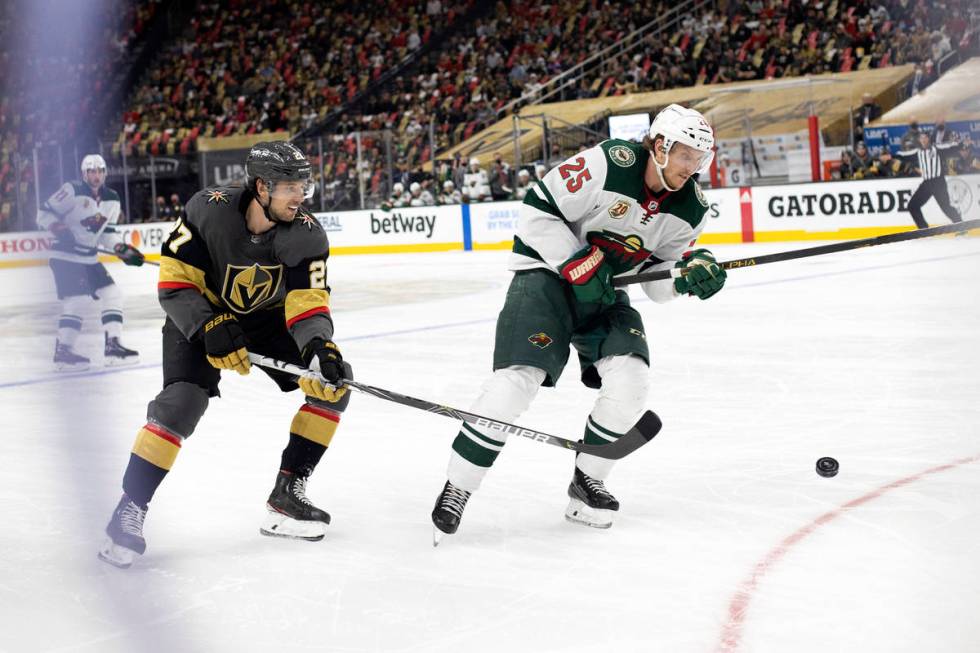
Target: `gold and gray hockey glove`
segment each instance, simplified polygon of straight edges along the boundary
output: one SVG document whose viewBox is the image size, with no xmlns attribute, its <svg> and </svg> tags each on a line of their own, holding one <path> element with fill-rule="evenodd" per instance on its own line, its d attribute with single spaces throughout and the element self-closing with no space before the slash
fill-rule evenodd
<svg viewBox="0 0 980 653">
<path fill-rule="evenodd" d="M 216 315 L 203 326 L 203 336 L 208 362 L 217 369 L 235 370 L 243 376 L 249 373 L 251 364 L 248 357 L 244 332 L 233 314 L 227 312 Z"/>
<path fill-rule="evenodd" d="M 348 389 L 343 383 L 344 378 L 349 368 L 344 362 L 338 347 L 333 341 L 316 338 L 308 344 L 304 351 L 304 358 L 309 368 L 319 374 L 319 378 L 300 377 L 297 381 L 302 391 L 308 396 L 333 403 L 341 399 Z"/>
</svg>

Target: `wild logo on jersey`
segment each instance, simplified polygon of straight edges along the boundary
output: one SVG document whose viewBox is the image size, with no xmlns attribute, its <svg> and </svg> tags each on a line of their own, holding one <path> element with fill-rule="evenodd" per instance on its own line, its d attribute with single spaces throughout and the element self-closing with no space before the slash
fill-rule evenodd
<svg viewBox="0 0 980 653">
<path fill-rule="evenodd" d="M 262 266 L 257 263 L 250 266 L 243 266 L 227 265 L 226 274 L 221 297 L 229 307 L 239 313 L 248 313 L 258 308 L 265 302 L 276 295 L 282 279 L 282 266 Z"/>
<path fill-rule="evenodd" d="M 80 223 L 82 226 L 92 233 L 97 233 L 100 231 L 103 224 L 109 220 L 100 213 L 97 213 L 84 219 Z"/>
<path fill-rule="evenodd" d="M 554 340 L 544 332 L 538 332 L 528 337 L 528 341 L 535 346 L 541 349 L 548 347 Z"/>
<path fill-rule="evenodd" d="M 633 234 L 626 236 L 606 230 L 599 232 L 595 231 L 587 233 L 587 242 L 601 249 L 605 255 L 605 260 L 613 269 L 616 274 L 632 269 L 648 258 L 652 253 L 643 247 L 643 241 L 640 236 Z"/>
</svg>

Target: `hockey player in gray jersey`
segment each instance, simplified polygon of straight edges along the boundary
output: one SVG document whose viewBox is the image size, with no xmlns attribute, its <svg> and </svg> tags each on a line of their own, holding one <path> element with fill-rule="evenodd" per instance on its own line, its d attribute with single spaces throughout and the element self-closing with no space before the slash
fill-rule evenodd
<svg viewBox="0 0 980 653">
<path fill-rule="evenodd" d="M 163 327 L 163 388 L 147 407 L 147 422 L 138 432 L 122 482 L 123 494 L 106 528 L 107 537 L 98 557 L 118 567 L 128 567 L 147 547 L 141 531 L 149 503 L 218 390 L 221 370 L 250 373 L 249 351 L 318 370 L 322 378 L 296 379 L 282 372 L 266 371 L 283 392 L 301 389 L 305 397 L 292 421 L 273 487 L 267 502 L 268 515 L 260 528 L 261 534 L 315 541 L 323 538 L 331 516 L 306 498 L 306 483 L 329 445 L 350 398 L 338 382 L 353 375 L 333 341 L 334 326 L 329 307 L 330 288 L 327 283 L 328 238 L 318 222 L 302 205 L 313 193 L 312 167 L 301 150 L 289 142 L 261 142 L 253 146 L 246 161 L 246 187 L 214 187 L 199 192 L 186 204 L 186 212 L 162 246 L 158 296 L 167 318 Z"/>
<path fill-rule="evenodd" d="M 585 423 L 584 442 L 591 444 L 611 443 L 628 431 L 644 412 L 649 383 L 649 355 L 643 324 L 624 291 L 612 288 L 614 276 L 678 267 L 686 269 L 683 277 L 641 284 L 645 294 L 660 304 L 685 294 L 707 300 L 722 288 L 727 276 L 707 249 L 692 249 L 705 224 L 707 204 L 694 175 L 710 164 L 714 142 L 712 130 L 699 112 L 671 104 L 656 116 L 642 145 L 613 138 L 572 156 L 534 183 L 524 199 L 509 265 L 514 274 L 496 328 L 492 375 L 484 384 L 470 411 L 512 423 L 528 408 L 540 386 L 555 385 L 574 346 L 580 360 L 582 384 L 599 392 Z M 452 445 L 446 482 L 432 512 L 435 542 L 458 529 L 464 507 L 505 445 L 506 434 L 463 423 Z M 608 529 L 620 504 L 604 485 L 614 461 L 579 453 L 568 492 L 570 501 L 565 514 L 568 521 Z"/>
<path fill-rule="evenodd" d="M 62 302 L 54 359 L 55 367 L 60 370 L 77 371 L 87 369 L 91 360 L 75 352 L 74 346 L 82 326 L 82 314 L 92 299 L 101 301 L 101 318 L 104 330 L 104 359 L 106 366 L 139 362 L 138 352 L 123 346 L 120 341 L 123 321 L 122 293 L 98 258 L 98 248 L 110 248 L 128 265 L 141 266 L 145 259 L 137 249 L 123 242 L 113 227 L 121 213 L 118 193 L 104 186 L 107 171 L 104 159 L 98 153 L 84 156 L 81 166 L 82 180 L 64 183 L 39 209 L 37 220 L 38 226 L 50 232 L 56 238 L 50 254 L 49 265 L 54 275 L 58 297 Z"/>
</svg>

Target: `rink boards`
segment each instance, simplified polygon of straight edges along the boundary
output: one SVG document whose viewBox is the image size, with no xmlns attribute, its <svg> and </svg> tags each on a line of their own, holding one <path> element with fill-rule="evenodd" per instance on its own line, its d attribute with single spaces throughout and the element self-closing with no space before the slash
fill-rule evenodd
<svg viewBox="0 0 980 653">
<path fill-rule="evenodd" d="M 757 242 L 856 239 L 909 230 L 914 226 L 907 209 L 910 197 L 921 182 L 919 178 L 895 179 L 713 189 L 704 192 L 708 202 L 708 222 L 699 242 L 706 245 Z M 333 254 L 361 254 L 493 249 L 509 249 L 520 212 L 520 202 L 499 202 L 479 204 L 317 213 L 318 218 L 328 234 Z M 44 264 L 52 241 L 46 232 L 0 233 L 0 268 Z M 947 178 L 951 202 L 967 220 L 980 218 L 980 174 Z M 120 225 L 124 241 L 146 252 L 153 259 L 175 222 Z M 922 210 L 929 224 L 944 224 L 948 222 L 933 199 Z"/>
</svg>

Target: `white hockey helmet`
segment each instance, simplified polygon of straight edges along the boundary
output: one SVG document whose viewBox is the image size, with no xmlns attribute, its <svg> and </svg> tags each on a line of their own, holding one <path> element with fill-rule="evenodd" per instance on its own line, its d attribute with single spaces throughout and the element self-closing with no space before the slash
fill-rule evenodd
<svg viewBox="0 0 980 653">
<path fill-rule="evenodd" d="M 681 143 L 704 153 L 698 171 L 703 171 L 707 169 L 713 157 L 714 139 L 713 131 L 701 113 L 693 109 L 686 108 L 676 104 L 670 104 L 658 113 L 651 124 L 649 131 L 649 136 L 651 140 L 655 139 L 658 135 L 664 138 L 663 146 L 668 156 L 672 147 L 675 143 Z"/>
<path fill-rule="evenodd" d="M 469 166 L 474 167 L 478 167 L 480 166 L 480 162 L 479 158 L 475 157 L 471 157 L 469 160 Z"/>
<path fill-rule="evenodd" d="M 392 190 L 393 194 L 397 194 L 400 195 L 404 193 L 404 186 L 401 182 L 397 182 L 393 185 Z"/>
<path fill-rule="evenodd" d="M 421 185 L 417 182 L 412 182 L 409 187 L 410 193 L 415 194 L 421 192 Z"/>
<path fill-rule="evenodd" d="M 446 192 L 450 192 L 454 190 L 455 186 L 454 182 L 451 180 L 447 180 L 443 182 L 443 190 Z"/>
<path fill-rule="evenodd" d="M 99 170 L 105 172 L 107 168 L 104 158 L 98 154 L 90 154 L 83 157 L 80 168 L 83 175 L 87 170 Z"/>
</svg>

